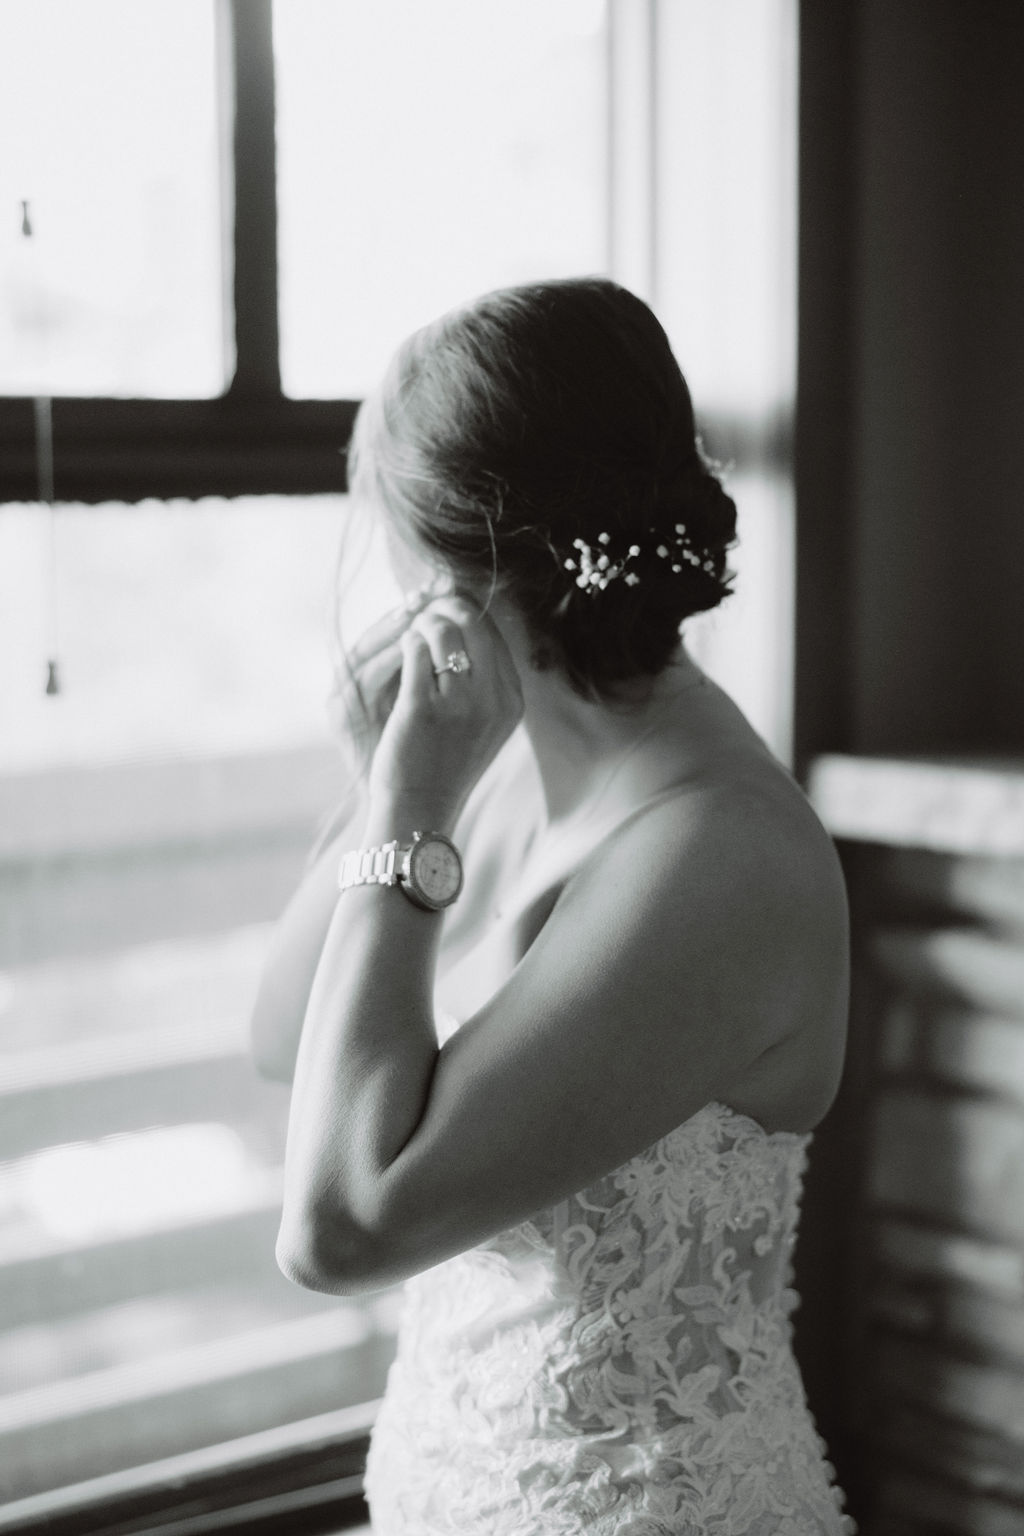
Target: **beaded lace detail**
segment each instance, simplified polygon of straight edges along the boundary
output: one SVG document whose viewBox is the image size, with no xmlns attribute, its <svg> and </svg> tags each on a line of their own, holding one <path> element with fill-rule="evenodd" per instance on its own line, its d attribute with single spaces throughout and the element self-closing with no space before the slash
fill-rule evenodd
<svg viewBox="0 0 1024 1536">
<path fill-rule="evenodd" d="M 811 1419 L 790 1344 L 792 1257 L 808 1137 L 775 1133 L 719 1103 L 711 1103 L 677 1129 L 585 1191 L 408 1282 L 398 1350 L 371 1448 L 366 1485 L 377 1536 L 773 1536 L 835 1536 L 854 1531 Z"/>
</svg>

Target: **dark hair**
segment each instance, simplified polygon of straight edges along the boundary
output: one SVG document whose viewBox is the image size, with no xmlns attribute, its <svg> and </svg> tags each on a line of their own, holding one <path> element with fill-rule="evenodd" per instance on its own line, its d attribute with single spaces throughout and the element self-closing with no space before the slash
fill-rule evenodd
<svg viewBox="0 0 1024 1536">
<path fill-rule="evenodd" d="M 610 280 L 595 277 L 551 281 L 498 290 L 447 314 L 415 333 L 398 349 L 380 386 L 360 409 L 350 452 L 350 480 L 355 492 L 382 504 L 399 534 L 440 560 L 457 582 L 506 592 L 528 624 L 538 665 L 559 665 L 583 696 L 610 697 L 621 682 L 655 675 L 669 662 L 685 618 L 717 606 L 731 588 L 725 553 L 735 540 L 736 509 L 697 440 L 690 393 L 660 323 L 645 303 Z M 578 540 L 621 571 L 602 587 L 580 585 Z"/>
</svg>

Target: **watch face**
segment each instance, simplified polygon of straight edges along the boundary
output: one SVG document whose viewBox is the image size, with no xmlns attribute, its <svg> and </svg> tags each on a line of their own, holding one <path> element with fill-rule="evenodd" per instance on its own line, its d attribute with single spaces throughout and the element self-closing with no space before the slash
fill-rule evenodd
<svg viewBox="0 0 1024 1536">
<path fill-rule="evenodd" d="M 435 836 L 423 838 L 412 846 L 409 867 L 411 882 L 423 899 L 432 906 L 439 907 L 450 904 L 459 893 L 462 883 L 462 867 L 457 851 L 447 840 Z"/>
</svg>

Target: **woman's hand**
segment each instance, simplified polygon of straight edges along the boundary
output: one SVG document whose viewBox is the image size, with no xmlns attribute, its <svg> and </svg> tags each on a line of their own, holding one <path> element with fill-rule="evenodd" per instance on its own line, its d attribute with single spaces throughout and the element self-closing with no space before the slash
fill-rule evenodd
<svg viewBox="0 0 1024 1536">
<path fill-rule="evenodd" d="M 402 638 L 420 612 L 436 598 L 436 589 L 432 584 L 411 592 L 402 605 L 388 612 L 361 635 L 347 658 L 348 675 L 340 678 L 329 700 L 331 722 L 345 752 L 350 775 L 354 780 L 364 772 L 372 760 L 385 725 L 397 698 L 402 670 Z"/>
<path fill-rule="evenodd" d="M 401 674 L 397 695 L 375 753 L 370 776 L 370 803 L 385 801 L 408 807 L 437 830 L 453 824 L 476 782 L 520 721 L 523 707 L 522 694 L 513 658 L 493 621 L 465 597 L 449 596 L 434 600 L 419 613 L 401 637 Z M 469 667 L 450 668 L 449 659 L 462 654 L 468 657 Z"/>
</svg>

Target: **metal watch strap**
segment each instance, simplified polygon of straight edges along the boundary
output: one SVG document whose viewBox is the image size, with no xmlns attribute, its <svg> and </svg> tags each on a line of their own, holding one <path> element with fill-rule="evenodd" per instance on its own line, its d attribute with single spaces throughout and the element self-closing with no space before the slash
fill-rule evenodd
<svg viewBox="0 0 1024 1536">
<path fill-rule="evenodd" d="M 397 839 L 383 845 L 353 850 L 344 854 L 339 866 L 338 889 L 344 891 L 356 886 L 367 884 L 397 885 L 399 881 L 396 869 L 399 847 Z"/>
</svg>

